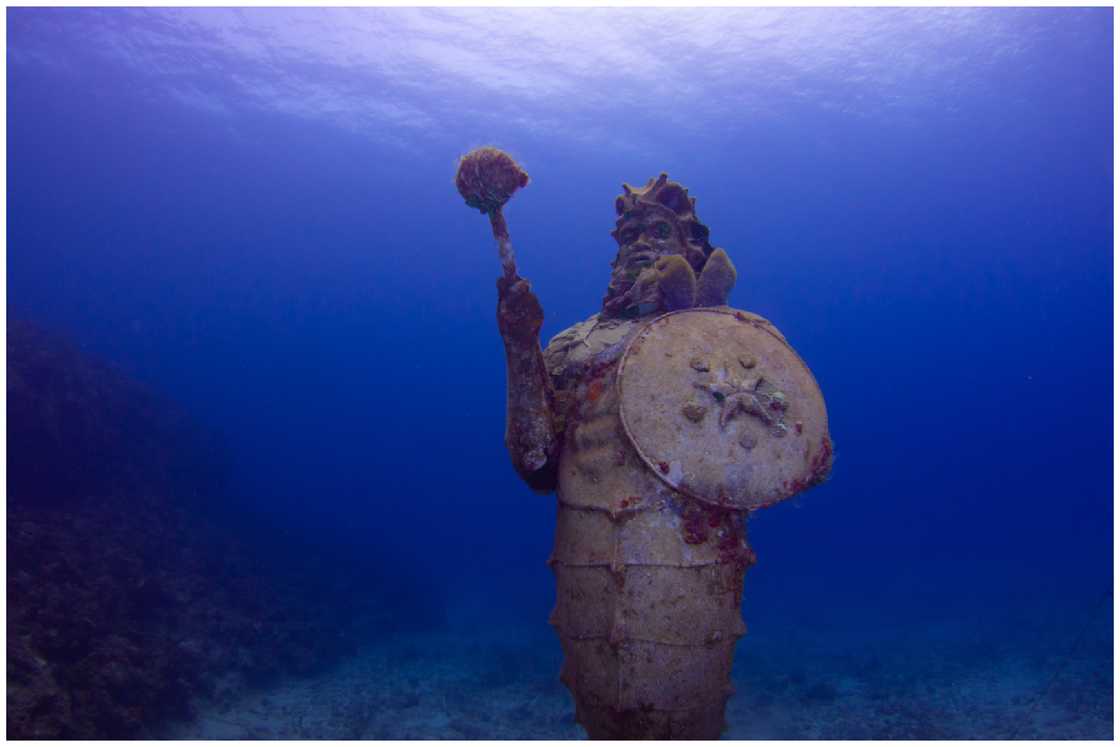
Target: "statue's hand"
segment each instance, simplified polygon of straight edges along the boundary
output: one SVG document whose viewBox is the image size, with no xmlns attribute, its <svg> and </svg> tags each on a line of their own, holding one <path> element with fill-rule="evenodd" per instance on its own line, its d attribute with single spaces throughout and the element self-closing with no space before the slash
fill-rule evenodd
<svg viewBox="0 0 1120 747">
<path fill-rule="evenodd" d="M 656 281 L 660 291 L 660 305 L 663 310 L 670 311 L 691 308 L 695 305 L 697 278 L 693 269 L 681 255 L 669 255 L 660 258 L 653 266 L 657 273 Z"/>
<path fill-rule="evenodd" d="M 504 276 L 499 278 L 497 283 L 499 299 L 497 314 L 499 330 L 505 340 L 524 344 L 539 343 L 539 335 L 544 316 L 543 309 L 537 296 L 531 289 L 530 282 L 517 276 L 511 278 Z"/>
<path fill-rule="evenodd" d="M 717 248 L 708 258 L 700 274 L 696 289 L 696 306 L 705 307 L 726 305 L 737 278 L 737 272 L 727 253 L 721 248 Z"/>
</svg>

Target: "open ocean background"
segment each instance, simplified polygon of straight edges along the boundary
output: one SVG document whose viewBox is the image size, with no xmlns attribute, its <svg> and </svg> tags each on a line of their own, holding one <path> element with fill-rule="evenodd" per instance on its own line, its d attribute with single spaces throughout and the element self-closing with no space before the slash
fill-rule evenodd
<svg viewBox="0 0 1120 747">
<path fill-rule="evenodd" d="M 747 575 L 743 609 L 750 633 L 739 643 L 727 738 L 1112 738 L 1113 732 L 1113 78 L 1113 9 L 125 9 L 7 9 L 7 314 L 68 336 L 80 349 L 179 405 L 219 444 L 229 469 L 218 487 L 177 504 L 237 537 L 265 574 L 313 559 L 314 587 L 342 579 L 382 616 L 350 650 L 301 675 L 285 673 L 206 696 L 178 717 L 136 716 L 147 736 L 579 738 L 570 697 L 558 681 L 561 650 L 546 622 L 555 591 L 549 567 L 556 499 L 532 494 L 515 476 L 503 447 L 505 362 L 495 323 L 497 256 L 486 218 L 465 206 L 451 183 L 458 155 L 486 143 L 511 151 L 534 180 L 505 209 L 518 261 L 545 306 L 544 340 L 597 311 L 609 277 L 615 195 L 665 170 L 696 196 L 698 214 L 740 270 L 731 304 L 770 318 L 811 367 L 825 394 L 837 458 L 829 483 L 751 518 L 749 535 L 760 562 Z M 351 610 L 307 595 L 304 605 L 343 624 Z M 222 588 L 221 556 L 205 582 Z"/>
</svg>

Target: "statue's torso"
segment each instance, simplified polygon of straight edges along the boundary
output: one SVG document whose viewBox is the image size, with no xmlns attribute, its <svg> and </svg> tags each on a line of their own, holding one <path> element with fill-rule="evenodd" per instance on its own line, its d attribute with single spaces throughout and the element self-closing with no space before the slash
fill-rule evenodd
<svg viewBox="0 0 1120 747">
<path fill-rule="evenodd" d="M 751 556 L 746 544 L 744 512 L 706 506 L 676 492 L 654 474 L 636 452 L 621 424 L 616 377 L 619 361 L 630 339 L 651 319 L 601 320 L 594 316 L 556 336 L 545 351 L 545 361 L 557 390 L 557 402 L 566 417 L 563 446 L 558 466 L 558 519 L 552 561 L 557 580 L 557 603 L 551 619 L 566 651 L 563 677 L 576 697 L 580 719 L 594 736 L 708 737 L 719 736 L 735 641 L 746 631 L 740 612 L 743 573 Z"/>
<path fill-rule="evenodd" d="M 711 517 L 742 519 L 743 513 L 704 507 L 682 496 L 658 478 L 638 456 L 620 421 L 617 382 L 618 364 L 628 342 L 651 319 L 611 320 L 597 324 L 595 316 L 554 337 L 545 352 L 546 367 L 551 372 L 565 418 L 565 432 L 559 461 L 557 490 L 561 507 L 613 517 L 624 528 L 622 541 L 639 531 L 642 537 L 621 544 L 618 562 L 640 562 L 649 557 L 679 565 L 704 565 L 718 559 L 720 553 L 710 540 L 720 532 L 704 531 L 702 527 L 685 526 L 685 520 L 703 512 L 707 529 L 718 529 Z M 580 557 L 581 562 L 603 562 L 612 558 Z"/>
</svg>

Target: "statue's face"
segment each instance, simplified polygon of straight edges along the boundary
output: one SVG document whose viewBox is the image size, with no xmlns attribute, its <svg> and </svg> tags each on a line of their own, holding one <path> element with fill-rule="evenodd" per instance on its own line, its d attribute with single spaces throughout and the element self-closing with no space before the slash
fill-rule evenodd
<svg viewBox="0 0 1120 747">
<path fill-rule="evenodd" d="M 645 210 L 624 216 L 612 233 L 619 245 L 619 251 L 612 265 L 612 275 L 606 298 L 613 299 L 627 292 L 643 271 L 652 267 L 659 257 L 674 254 L 681 254 L 689 257 L 689 248 L 680 234 L 680 230 L 675 220 L 659 211 Z"/>
<path fill-rule="evenodd" d="M 688 242 L 682 232 L 686 229 L 670 210 L 659 207 L 633 211 L 622 216 L 612 234 L 619 246 L 618 254 L 612 264 L 612 273 L 605 300 L 605 308 L 612 313 L 621 313 L 626 307 L 638 304 L 643 298 L 623 298 L 631 289 L 642 273 L 652 268 L 659 258 L 672 254 L 682 255 L 696 270 L 703 265 L 704 256 L 701 250 Z"/>
<path fill-rule="evenodd" d="M 684 254 L 685 244 L 679 235 L 675 221 L 669 220 L 657 213 L 647 212 L 631 217 L 620 224 L 615 233 L 620 248 L 615 263 L 615 269 L 621 268 L 628 272 L 640 270 L 652 265 L 659 257 L 671 254 Z"/>
</svg>

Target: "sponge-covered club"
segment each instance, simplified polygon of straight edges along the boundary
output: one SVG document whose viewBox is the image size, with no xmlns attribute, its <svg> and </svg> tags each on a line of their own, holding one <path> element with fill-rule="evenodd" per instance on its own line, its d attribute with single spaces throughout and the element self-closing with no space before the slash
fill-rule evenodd
<svg viewBox="0 0 1120 747">
<path fill-rule="evenodd" d="M 498 243 L 499 255 L 505 277 L 512 279 L 518 276 L 508 229 L 501 209 L 517 189 L 528 185 L 529 176 L 508 153 L 493 147 L 481 147 L 471 151 L 460 158 L 455 179 L 457 189 L 468 205 L 489 215 L 494 236 Z"/>
</svg>

